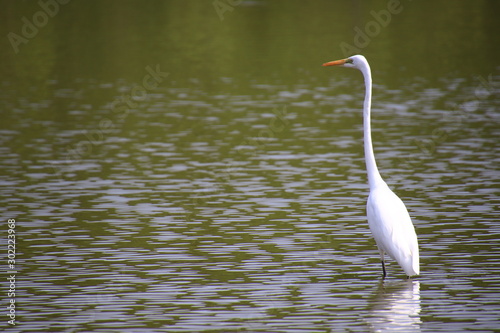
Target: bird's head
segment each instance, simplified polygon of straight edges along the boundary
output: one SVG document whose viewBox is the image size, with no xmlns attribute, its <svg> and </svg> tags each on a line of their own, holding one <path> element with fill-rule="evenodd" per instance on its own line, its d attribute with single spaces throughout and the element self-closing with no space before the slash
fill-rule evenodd
<svg viewBox="0 0 500 333">
<path fill-rule="evenodd" d="M 323 64 L 323 66 L 339 66 L 344 67 L 361 69 L 362 67 L 366 66 L 367 62 L 364 56 L 360 55 L 355 55 L 350 57 L 343 59 L 328 62 Z"/>
</svg>

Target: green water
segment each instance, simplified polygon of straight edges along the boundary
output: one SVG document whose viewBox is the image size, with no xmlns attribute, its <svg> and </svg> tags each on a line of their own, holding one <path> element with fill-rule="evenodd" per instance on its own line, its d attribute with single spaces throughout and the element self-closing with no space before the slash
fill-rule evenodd
<svg viewBox="0 0 500 333">
<path fill-rule="evenodd" d="M 73 1 L 65 2 L 2 2 L 0 62 L 0 174 L 4 235 L 1 239 L 3 257 L 7 258 L 7 220 L 16 220 L 16 326 L 11 325 L 4 309 L 1 328 L 13 332 L 352 332 L 385 331 L 426 332 L 498 331 L 500 254 L 498 249 L 500 192 L 498 99 L 500 7 L 496 1 L 113 1 Z M 356 70 L 321 67 L 324 62 L 348 56 L 350 51 L 367 56 L 374 78 L 372 125 L 375 153 L 382 176 L 407 205 L 419 238 L 422 275 L 408 281 L 396 263 L 388 261 L 388 279 L 382 282 L 378 252 L 366 224 L 365 205 L 368 190 L 362 146 L 362 76 Z M 5 304 L 13 299 L 3 290 Z"/>
</svg>

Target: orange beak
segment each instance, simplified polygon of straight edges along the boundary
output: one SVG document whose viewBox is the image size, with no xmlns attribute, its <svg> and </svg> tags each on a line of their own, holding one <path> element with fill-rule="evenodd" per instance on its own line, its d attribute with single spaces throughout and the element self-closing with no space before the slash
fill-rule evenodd
<svg viewBox="0 0 500 333">
<path fill-rule="evenodd" d="M 334 66 L 341 65 L 345 64 L 347 59 L 340 59 L 342 60 L 331 61 L 323 64 L 322 66 Z"/>
</svg>

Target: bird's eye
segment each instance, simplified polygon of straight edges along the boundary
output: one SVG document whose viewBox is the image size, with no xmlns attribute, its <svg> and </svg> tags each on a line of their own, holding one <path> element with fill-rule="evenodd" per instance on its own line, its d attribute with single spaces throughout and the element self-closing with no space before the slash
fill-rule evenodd
<svg viewBox="0 0 500 333">
<path fill-rule="evenodd" d="M 353 63 L 353 59 L 349 58 L 344 62 L 347 63 Z"/>
</svg>

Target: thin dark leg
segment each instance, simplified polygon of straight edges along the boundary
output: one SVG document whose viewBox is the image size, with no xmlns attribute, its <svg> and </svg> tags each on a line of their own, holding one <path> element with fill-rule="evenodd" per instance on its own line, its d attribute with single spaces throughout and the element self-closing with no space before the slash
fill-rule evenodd
<svg viewBox="0 0 500 333">
<path fill-rule="evenodd" d="M 381 263 L 382 263 L 383 273 L 383 277 L 385 280 L 386 275 L 387 277 L 385 266 L 384 260 L 382 260 Z"/>
</svg>

